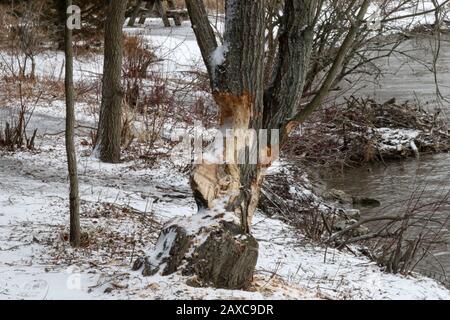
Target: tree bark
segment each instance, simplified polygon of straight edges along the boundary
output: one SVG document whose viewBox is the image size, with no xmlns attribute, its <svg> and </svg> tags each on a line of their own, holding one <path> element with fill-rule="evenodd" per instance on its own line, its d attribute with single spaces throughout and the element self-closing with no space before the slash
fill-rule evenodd
<svg viewBox="0 0 450 320">
<path fill-rule="evenodd" d="M 318 93 L 314 97 L 312 101 L 306 106 L 295 114 L 290 120 L 295 123 L 303 123 L 321 103 L 325 99 L 338 75 L 341 72 L 343 64 L 355 40 L 358 31 L 370 5 L 370 0 L 364 0 L 361 5 L 357 15 L 354 21 L 351 21 L 351 27 L 339 49 L 334 61 L 323 82 Z"/>
<path fill-rule="evenodd" d="M 218 45 L 213 28 L 211 27 L 206 9 L 202 1 L 196 0 L 187 0 L 186 3 L 192 26 L 192 28 L 195 34 L 199 48 L 200 48 L 203 60 L 206 67 L 208 71 L 210 82 L 211 87 L 214 87 L 213 80 L 214 69 L 210 61 L 211 56 L 216 49 Z"/>
<path fill-rule="evenodd" d="M 288 124 L 287 120 L 291 118 L 297 113 L 300 106 L 306 75 L 309 69 L 315 22 L 319 1 L 315 0 L 285 0 L 284 14 L 281 20 L 277 59 L 273 70 L 271 83 L 265 92 L 264 127 L 277 129 L 281 130 L 281 140 L 285 139 L 292 128 Z"/>
<path fill-rule="evenodd" d="M 79 201 L 78 182 L 77 163 L 75 146 L 74 141 L 74 125 L 75 121 L 74 106 L 73 64 L 72 30 L 68 28 L 66 23 L 65 30 L 65 85 L 66 107 L 66 130 L 65 132 L 66 148 L 70 186 L 70 242 L 73 247 L 80 247 L 80 225 L 79 216 L 80 206 Z M 72 0 L 66 0 L 66 9 L 72 5 Z M 68 17 L 67 13 L 63 12 L 65 17 Z"/>
<path fill-rule="evenodd" d="M 123 91 L 121 87 L 121 79 L 123 48 L 123 39 L 122 28 L 124 23 L 127 1 L 117 0 L 111 0 L 107 12 L 107 17 L 105 23 L 105 35 L 104 64 L 102 86 L 102 100 L 98 128 L 98 132 L 96 144 L 94 151 L 101 161 L 112 163 L 118 163 L 120 160 L 121 149 L 122 105 L 123 95 Z"/>
</svg>

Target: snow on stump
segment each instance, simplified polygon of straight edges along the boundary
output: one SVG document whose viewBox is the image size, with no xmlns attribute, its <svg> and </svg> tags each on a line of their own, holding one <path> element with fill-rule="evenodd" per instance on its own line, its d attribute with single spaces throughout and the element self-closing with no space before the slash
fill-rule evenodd
<svg viewBox="0 0 450 320">
<path fill-rule="evenodd" d="M 186 218 L 178 218 L 168 223 L 161 232 L 155 247 L 147 257 L 136 260 L 132 270 L 142 270 L 143 276 L 151 276 L 159 273 L 164 276 L 179 271 L 185 276 L 191 276 L 190 283 L 201 286 L 212 286 L 217 288 L 236 289 L 242 289 L 248 287 L 253 279 L 253 275 L 258 256 L 258 244 L 255 238 L 249 234 L 243 234 L 239 222 L 232 214 L 228 213 L 219 214 L 214 216 L 203 213 Z"/>
</svg>

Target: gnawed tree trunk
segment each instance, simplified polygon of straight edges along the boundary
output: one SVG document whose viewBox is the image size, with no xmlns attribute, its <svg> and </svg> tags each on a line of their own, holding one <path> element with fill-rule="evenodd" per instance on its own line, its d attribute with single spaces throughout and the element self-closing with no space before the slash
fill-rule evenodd
<svg viewBox="0 0 450 320">
<path fill-rule="evenodd" d="M 328 80 L 336 75 L 329 74 L 319 95 L 312 103 L 302 107 L 301 102 L 306 75 L 309 67 L 314 28 L 320 9 L 318 0 L 285 0 L 278 39 L 278 53 L 274 63 L 270 81 L 265 81 L 265 15 L 264 0 L 227 0 L 224 44 L 219 47 L 210 23 L 202 0 L 186 0 L 193 29 L 209 74 L 214 99 L 220 110 L 221 129 L 227 129 L 232 133 L 225 140 L 241 140 L 246 133 L 256 132 L 256 139 L 248 145 L 243 140 L 233 145 L 227 144 L 223 151 L 224 159 L 231 160 L 224 163 L 213 163 L 206 161 L 195 166 L 191 175 L 191 185 L 199 210 L 198 216 L 216 220 L 216 227 L 223 235 L 229 231 L 221 221 L 223 216 L 214 214 L 219 209 L 234 217 L 239 227 L 240 236 L 235 235 L 234 239 L 242 237 L 251 241 L 235 244 L 241 247 L 240 252 L 257 252 L 254 238 L 250 235 L 252 218 L 257 206 L 266 168 L 276 159 L 280 143 L 285 142 L 290 131 L 300 122 L 304 120 L 301 116 L 310 112 L 329 90 Z M 186 239 L 185 231 L 193 227 L 190 221 L 178 220 L 169 224 L 160 235 L 155 255 L 137 263 L 136 267 L 148 266 L 143 269 L 159 272 L 161 265 L 180 265 L 181 260 L 184 269 L 192 270 L 196 277 L 205 284 L 223 287 L 234 288 L 235 282 L 229 281 L 231 285 L 205 277 L 191 258 L 191 253 L 201 250 L 202 268 L 213 270 L 218 260 L 227 265 L 236 265 L 236 252 L 230 249 L 228 237 L 219 239 L 209 236 L 200 237 L 206 240 L 200 244 L 182 240 L 178 241 L 189 243 L 189 250 L 177 245 L 175 250 L 167 250 L 174 239 Z M 358 15 L 353 23 L 340 51 L 345 55 L 354 40 L 354 31 L 360 26 L 370 0 L 364 0 Z M 227 267 L 227 279 L 239 278 L 242 285 L 250 283 L 256 260 L 244 258 L 252 272 Z M 258 133 L 262 130 L 277 130 L 277 137 L 266 145 Z M 339 56 L 330 72 L 342 67 L 342 60 Z M 173 267 L 162 271 L 165 275 L 174 272 Z M 256 164 L 248 159 L 254 159 L 254 153 L 258 153 Z M 178 261 L 173 264 L 165 264 L 171 261 Z"/>
<path fill-rule="evenodd" d="M 116 163 L 120 161 L 121 147 L 122 109 L 123 92 L 121 85 L 121 80 L 123 49 L 123 38 L 122 29 L 124 24 L 127 1 L 117 0 L 111 0 L 108 7 L 105 25 L 104 63 L 102 85 L 102 100 L 100 112 L 96 145 L 94 151 L 101 161 L 111 163 Z"/>
<path fill-rule="evenodd" d="M 220 110 L 220 123 L 222 128 L 231 130 L 231 137 L 238 136 L 242 132 L 246 132 L 250 129 L 262 129 L 264 94 L 264 46 L 265 14 L 263 1 L 226 1 L 226 8 L 227 14 L 223 45 L 217 47 L 213 32 L 205 15 L 202 1 L 187 1 L 187 7 L 193 23 L 193 27 L 199 42 L 204 60 L 208 68 L 214 98 Z M 197 203 L 208 209 L 212 209 L 225 198 L 225 207 L 227 211 L 235 213 L 241 222 L 242 232 L 249 233 L 252 217 L 258 203 L 259 191 L 262 180 L 262 167 L 255 163 L 240 163 L 239 159 L 244 159 L 246 151 L 254 152 L 256 150 L 238 142 L 234 150 L 224 150 L 225 154 L 235 153 L 235 159 L 231 159 L 230 163 L 222 164 L 212 164 L 204 163 L 196 166 L 191 177 L 191 184 Z M 203 29 L 210 30 L 203 34 Z"/>
</svg>

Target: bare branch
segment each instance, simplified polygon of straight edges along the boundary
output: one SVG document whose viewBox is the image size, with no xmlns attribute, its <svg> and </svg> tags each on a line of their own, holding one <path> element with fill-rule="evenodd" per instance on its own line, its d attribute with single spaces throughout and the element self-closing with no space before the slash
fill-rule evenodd
<svg viewBox="0 0 450 320">
<path fill-rule="evenodd" d="M 206 9 L 203 0 L 186 0 L 186 4 L 192 25 L 193 30 L 197 39 L 198 44 L 200 48 L 203 59 L 208 71 L 211 81 L 212 81 L 214 73 L 214 68 L 211 63 L 210 59 L 211 55 L 218 46 L 214 31 L 210 23 Z"/>
<path fill-rule="evenodd" d="M 289 120 L 295 122 L 302 122 L 320 105 L 327 95 L 341 69 L 345 59 L 355 40 L 357 34 L 369 7 L 371 1 L 367 0 L 364 0 L 357 17 L 355 23 L 353 23 L 347 35 L 338 52 L 334 62 L 318 93 L 310 103 L 302 109 L 299 113 Z"/>
</svg>

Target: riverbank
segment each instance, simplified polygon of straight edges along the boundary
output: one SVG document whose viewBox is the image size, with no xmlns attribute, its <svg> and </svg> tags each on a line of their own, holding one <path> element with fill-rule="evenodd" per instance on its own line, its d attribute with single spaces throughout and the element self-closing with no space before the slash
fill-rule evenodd
<svg viewBox="0 0 450 320">
<path fill-rule="evenodd" d="M 284 151 L 287 156 L 304 165 L 334 170 L 361 166 L 376 162 L 384 163 L 394 160 L 400 160 L 427 154 L 446 152 L 450 151 L 450 136 L 446 119 L 442 117 L 440 111 L 437 107 L 434 112 L 426 111 L 420 104 L 408 102 L 397 104 L 394 98 L 381 104 L 371 99 L 350 97 L 346 99 L 345 103 L 326 106 L 321 109 L 291 137 L 292 141 L 285 147 Z"/>
<path fill-rule="evenodd" d="M 336 240 L 335 233 L 345 238 L 337 244 L 340 249 L 348 243 L 355 243 L 364 247 L 369 257 L 391 272 L 406 272 L 419 271 L 448 285 L 447 275 L 450 269 L 448 254 L 448 215 L 445 211 L 449 208 L 448 197 L 450 186 L 445 183 L 449 171 L 444 168 L 434 173 L 430 162 L 428 172 L 420 172 L 418 168 L 434 155 L 439 155 L 448 160 L 450 138 L 445 110 L 428 105 L 426 110 L 417 102 L 397 103 L 394 98 L 381 104 L 367 98 L 350 97 L 342 104 L 325 107 L 319 111 L 293 136 L 293 140 L 284 151 L 285 156 L 305 173 L 309 174 L 320 188 L 314 194 L 315 199 L 307 199 L 306 207 L 280 186 L 279 181 L 273 181 L 277 187 L 276 196 L 283 204 L 272 205 L 276 200 L 265 201 L 264 205 L 270 212 L 285 207 L 290 213 L 300 206 L 302 215 L 289 214 L 291 222 L 320 243 L 336 245 L 331 239 Z M 285 186 L 292 186 L 294 181 L 284 181 Z M 291 175 L 298 176 L 296 168 Z M 428 177 L 434 177 L 430 184 Z"/>
</svg>

